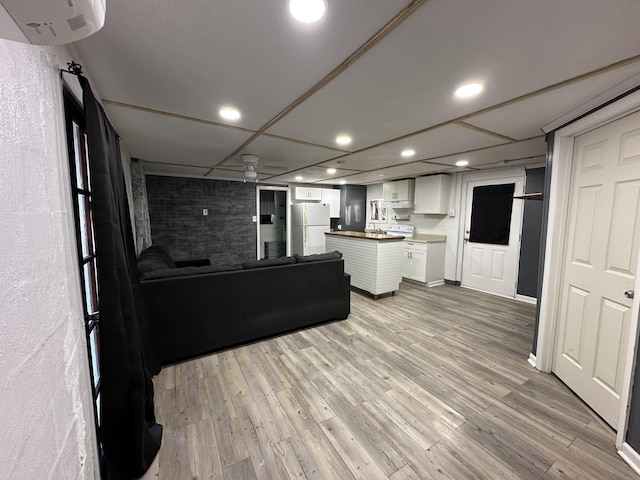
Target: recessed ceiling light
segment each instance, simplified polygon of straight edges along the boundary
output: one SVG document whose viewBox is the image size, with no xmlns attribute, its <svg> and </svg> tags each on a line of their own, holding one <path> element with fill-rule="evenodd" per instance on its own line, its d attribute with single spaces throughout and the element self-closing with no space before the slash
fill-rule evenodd
<svg viewBox="0 0 640 480">
<path fill-rule="evenodd" d="M 466 160 L 460 160 L 455 163 L 456 166 L 461 167 L 467 166 L 470 163 Z"/>
<path fill-rule="evenodd" d="M 411 149 L 406 149 L 401 152 L 401 156 L 406 158 L 411 157 L 414 155 L 415 155 L 415 150 Z"/>
<path fill-rule="evenodd" d="M 380 177 L 384 177 L 385 175 L 383 174 L 379 174 L 376 176 Z"/>
<path fill-rule="evenodd" d="M 347 182 L 346 180 L 342 180 L 338 183 L 342 185 L 343 185 L 347 183 Z"/>
<path fill-rule="evenodd" d="M 296 182 L 297 181 L 299 181 L 303 180 L 303 177 L 299 175 L 295 177 Z"/>
<path fill-rule="evenodd" d="M 293 17 L 299 21 L 306 23 L 311 23 L 320 20 L 323 16 L 326 10 L 326 4 L 325 0 L 289 0 L 289 9 Z"/>
<path fill-rule="evenodd" d="M 232 107 L 224 107 L 219 110 L 219 115 L 224 119 L 233 121 L 234 120 L 238 120 L 241 116 L 239 110 L 236 109 Z"/>
<path fill-rule="evenodd" d="M 352 140 L 350 136 L 346 135 L 338 135 L 340 136 L 336 137 L 336 143 L 338 143 L 340 145 L 346 145 L 350 144 Z"/>
<path fill-rule="evenodd" d="M 470 83 L 460 87 L 455 91 L 455 95 L 459 97 L 464 98 L 474 96 L 478 94 L 483 91 L 484 85 L 477 83 Z"/>
<path fill-rule="evenodd" d="M 326 173 L 331 175 L 335 174 L 337 170 L 334 168 L 327 168 Z"/>
</svg>

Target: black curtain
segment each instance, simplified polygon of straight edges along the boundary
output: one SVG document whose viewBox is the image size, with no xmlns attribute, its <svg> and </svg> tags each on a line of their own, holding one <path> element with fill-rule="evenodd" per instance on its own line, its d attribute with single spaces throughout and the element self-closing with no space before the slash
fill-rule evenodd
<svg viewBox="0 0 640 480">
<path fill-rule="evenodd" d="M 92 202 L 98 272 L 100 322 L 99 322 L 101 386 L 101 418 L 100 433 L 107 479 L 112 480 L 138 478 L 147 470 L 159 450 L 163 427 L 155 422 L 152 379 L 145 366 L 139 321 L 135 291 L 137 284 L 135 251 L 120 153 L 119 138 L 93 94 L 86 78 L 79 76 L 82 87 L 93 195 Z"/>
<path fill-rule="evenodd" d="M 480 186 L 473 188 L 473 198 L 469 242 L 478 243 L 508 245 L 513 201 L 513 196 L 515 189 L 515 184 L 511 184 Z"/>
</svg>

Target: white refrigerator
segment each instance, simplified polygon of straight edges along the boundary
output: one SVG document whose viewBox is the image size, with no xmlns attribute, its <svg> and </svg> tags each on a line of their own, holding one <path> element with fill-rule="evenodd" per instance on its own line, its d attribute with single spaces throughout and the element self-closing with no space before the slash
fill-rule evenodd
<svg viewBox="0 0 640 480">
<path fill-rule="evenodd" d="M 292 244 L 291 253 L 301 255 L 308 255 L 312 254 L 325 253 L 325 232 L 330 231 L 330 208 L 328 204 L 312 203 L 302 203 L 292 205 L 291 214 L 291 240 Z"/>
</svg>

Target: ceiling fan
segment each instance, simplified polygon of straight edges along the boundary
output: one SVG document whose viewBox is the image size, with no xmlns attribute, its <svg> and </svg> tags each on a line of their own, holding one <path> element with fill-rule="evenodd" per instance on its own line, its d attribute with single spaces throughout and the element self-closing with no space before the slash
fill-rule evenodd
<svg viewBox="0 0 640 480">
<path fill-rule="evenodd" d="M 247 180 L 255 180 L 257 183 L 257 176 L 258 172 L 257 168 L 259 160 L 257 155 L 247 154 L 243 154 L 241 157 L 244 168 L 244 182 L 246 183 Z M 261 166 L 261 170 L 287 171 L 288 169 L 282 166 L 268 165 Z"/>
</svg>

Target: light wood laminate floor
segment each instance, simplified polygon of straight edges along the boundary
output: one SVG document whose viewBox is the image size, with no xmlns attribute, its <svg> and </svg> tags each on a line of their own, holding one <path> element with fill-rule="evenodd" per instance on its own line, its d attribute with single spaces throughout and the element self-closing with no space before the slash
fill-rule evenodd
<svg viewBox="0 0 640 480">
<path fill-rule="evenodd" d="M 613 432 L 588 410 L 556 377 L 536 371 L 527 362 L 533 336 L 534 306 L 451 286 L 426 288 L 404 282 L 398 294 L 376 300 L 352 291 L 352 312 L 349 319 L 302 331 L 165 368 L 155 380 L 157 418 L 164 426 L 163 444 L 154 464 L 143 478 L 169 480 L 196 479 L 244 480 L 249 479 L 403 480 L 412 479 L 638 479 L 634 472 L 616 454 Z"/>
</svg>

